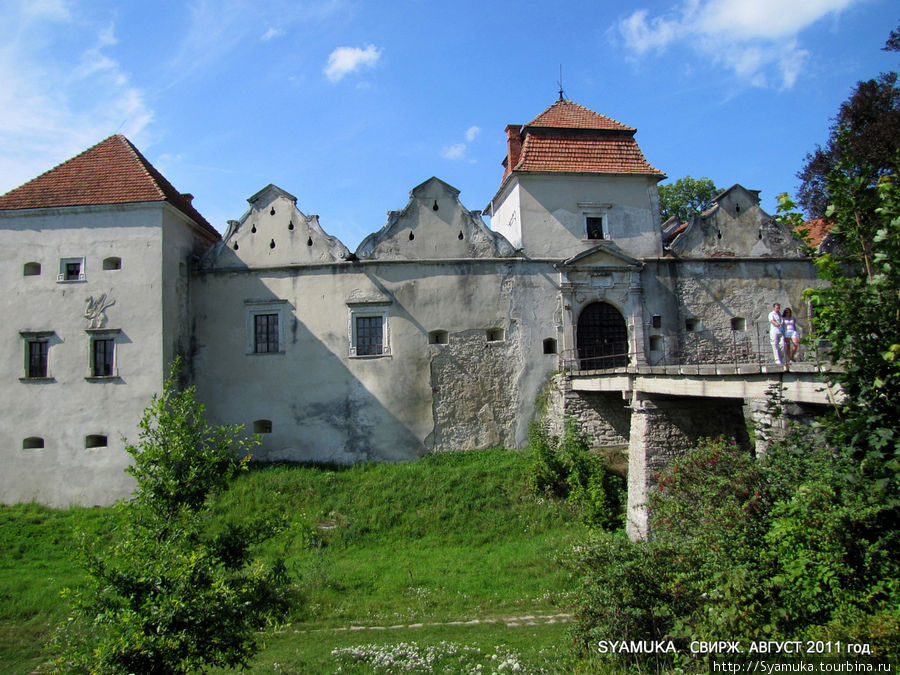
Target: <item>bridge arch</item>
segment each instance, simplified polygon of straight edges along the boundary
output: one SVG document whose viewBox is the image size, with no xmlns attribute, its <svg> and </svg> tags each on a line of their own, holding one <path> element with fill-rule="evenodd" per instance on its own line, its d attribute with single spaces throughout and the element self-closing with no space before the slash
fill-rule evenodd
<svg viewBox="0 0 900 675">
<path fill-rule="evenodd" d="M 625 318 L 617 308 L 607 302 L 594 302 L 584 307 L 579 316 L 576 329 L 576 340 L 579 368 L 583 370 L 601 369 L 627 366 L 629 362 L 628 351 L 628 332 Z"/>
</svg>

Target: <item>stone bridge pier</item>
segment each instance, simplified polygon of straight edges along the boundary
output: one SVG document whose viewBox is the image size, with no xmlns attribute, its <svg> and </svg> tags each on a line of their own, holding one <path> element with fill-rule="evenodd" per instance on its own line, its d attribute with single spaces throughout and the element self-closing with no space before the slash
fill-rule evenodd
<svg viewBox="0 0 900 675">
<path fill-rule="evenodd" d="M 647 500 L 650 493 L 655 488 L 658 474 L 674 458 L 685 454 L 695 447 L 701 438 L 723 436 L 732 438 L 749 453 L 752 449 L 744 415 L 744 401 L 740 399 L 679 397 L 634 391 L 631 400 L 631 418 L 628 455 L 628 485 L 626 531 L 631 539 L 647 538 L 649 534 Z"/>
<path fill-rule="evenodd" d="M 547 403 L 547 418 L 551 433 L 561 435 L 565 418 L 573 418 L 595 448 L 627 449 L 627 475 L 628 493 L 626 529 L 632 540 L 650 536 L 647 503 L 648 495 L 655 489 L 659 472 L 673 459 L 695 448 L 700 438 L 725 436 L 733 439 L 750 454 L 763 455 L 772 441 L 783 435 L 792 422 L 807 423 L 819 415 L 843 396 L 839 388 L 823 383 L 819 367 L 802 363 L 788 372 L 782 368 L 745 366 L 734 368 L 715 366 L 702 367 L 622 368 L 614 371 L 560 374 L 553 379 Z M 753 448 L 748 427 L 755 431 Z"/>
</svg>

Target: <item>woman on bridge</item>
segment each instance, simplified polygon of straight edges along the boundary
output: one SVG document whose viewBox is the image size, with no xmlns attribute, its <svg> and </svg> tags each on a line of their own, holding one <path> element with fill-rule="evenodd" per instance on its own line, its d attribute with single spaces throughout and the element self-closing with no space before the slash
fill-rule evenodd
<svg viewBox="0 0 900 675">
<path fill-rule="evenodd" d="M 799 349 L 799 332 L 796 326 L 796 321 L 792 315 L 792 309 L 786 308 L 783 313 L 782 318 L 782 325 L 784 332 L 784 343 L 786 362 L 789 363 L 794 362 Z"/>
</svg>

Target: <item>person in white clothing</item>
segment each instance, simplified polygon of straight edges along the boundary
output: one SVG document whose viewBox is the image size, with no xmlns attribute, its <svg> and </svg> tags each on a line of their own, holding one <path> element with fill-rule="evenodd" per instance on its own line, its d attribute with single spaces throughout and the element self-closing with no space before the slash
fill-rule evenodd
<svg viewBox="0 0 900 675">
<path fill-rule="evenodd" d="M 777 363 L 783 365 L 784 363 L 784 342 L 783 321 L 780 303 L 773 303 L 773 310 L 768 316 L 770 327 L 770 339 L 772 346 L 773 354 Z"/>
<path fill-rule="evenodd" d="M 786 308 L 783 313 L 782 318 L 782 325 L 784 333 L 784 347 L 786 359 L 788 363 L 795 362 L 799 348 L 799 333 L 795 320 L 792 315 L 792 309 Z"/>
</svg>

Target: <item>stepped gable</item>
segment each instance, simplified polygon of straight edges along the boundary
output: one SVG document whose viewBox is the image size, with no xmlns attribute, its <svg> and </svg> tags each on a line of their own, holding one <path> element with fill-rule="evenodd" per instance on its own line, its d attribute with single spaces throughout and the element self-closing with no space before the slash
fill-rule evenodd
<svg viewBox="0 0 900 675">
<path fill-rule="evenodd" d="M 137 149 L 125 136 L 118 134 L 104 140 L 74 157 L 0 197 L 0 210 L 10 210 L 166 201 L 193 220 L 206 237 L 212 240 L 219 240 L 219 234 L 191 204 L 191 196 L 180 193 Z"/>
<path fill-rule="evenodd" d="M 635 129 L 571 101 L 560 99 L 519 130 L 516 126 L 507 127 L 509 136 L 519 135 L 519 139 L 510 138 L 510 151 L 504 163 L 506 167 L 504 180 L 513 172 L 640 174 L 664 177 L 664 173 L 648 163 L 634 138 Z"/>
</svg>

